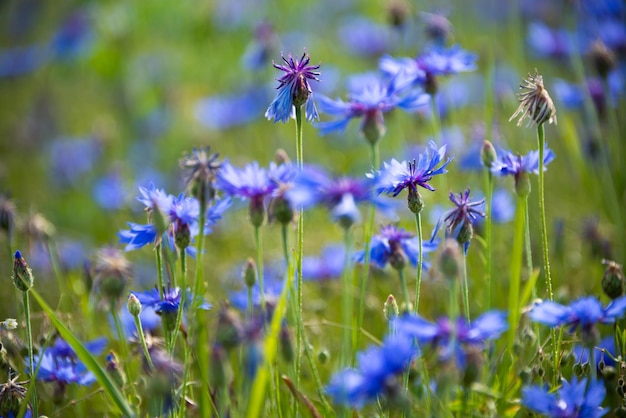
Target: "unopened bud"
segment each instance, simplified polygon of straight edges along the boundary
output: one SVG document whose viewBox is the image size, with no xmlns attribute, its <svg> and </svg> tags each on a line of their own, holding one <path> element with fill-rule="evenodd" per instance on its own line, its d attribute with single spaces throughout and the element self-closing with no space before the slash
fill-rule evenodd
<svg viewBox="0 0 626 418">
<path fill-rule="evenodd" d="M 606 46 L 607 45 L 598 38 L 592 45 L 588 55 L 592 65 L 602 80 L 606 80 L 610 72 L 616 67 L 617 63 L 616 57 L 614 52 Z"/>
<path fill-rule="evenodd" d="M 328 350 L 327 349 L 323 349 L 321 350 L 320 350 L 317 356 L 320 364 L 326 364 L 330 358 L 330 354 Z"/>
<path fill-rule="evenodd" d="M 393 294 L 390 294 L 384 304 L 383 310 L 385 318 L 389 321 L 393 320 L 399 316 L 399 308 L 396 300 Z"/>
<path fill-rule="evenodd" d="M 131 293 L 128 299 L 127 308 L 130 314 L 134 317 L 138 317 L 140 314 L 142 310 L 142 305 L 138 298 L 133 294 Z"/>
<path fill-rule="evenodd" d="M 278 164 L 286 164 L 290 163 L 290 159 L 287 153 L 284 149 L 277 149 L 274 156 L 274 161 Z"/>
<path fill-rule="evenodd" d="M 257 267 L 255 262 L 253 258 L 248 258 L 245 268 L 244 273 L 244 282 L 248 288 L 252 288 L 255 284 L 257 276 Z"/>
<path fill-rule="evenodd" d="M 25 292 L 29 291 L 32 287 L 34 283 L 34 277 L 32 271 L 28 265 L 26 261 L 22 256 L 21 252 L 19 250 L 15 252 L 13 275 L 13 280 L 14 284 L 19 291 Z"/>
<path fill-rule="evenodd" d="M 606 267 L 602 281 L 602 289 L 607 296 L 612 299 L 616 299 L 624 294 L 625 280 L 622 268 L 622 266 L 613 261 L 607 260 L 603 260 L 603 263 Z"/>
<path fill-rule="evenodd" d="M 181 222 L 177 222 L 175 230 L 174 239 L 176 247 L 181 251 L 185 251 L 186 248 L 190 245 L 191 241 L 191 234 L 190 229 L 188 224 L 182 224 Z"/>
<path fill-rule="evenodd" d="M 493 163 L 497 158 L 497 154 L 495 149 L 493 145 L 489 140 L 485 140 L 481 149 L 481 160 L 483 165 L 488 169 L 490 169 Z"/>
<path fill-rule="evenodd" d="M 272 199 L 269 209 L 269 216 L 272 221 L 274 219 L 283 225 L 286 225 L 292 222 L 294 217 L 294 211 L 289 201 L 282 194 Z"/>
<path fill-rule="evenodd" d="M 459 244 L 456 240 L 449 238 L 444 241 L 444 247 L 440 257 L 439 266 L 442 273 L 447 280 L 456 280 L 459 276 L 461 270 L 462 256 Z"/>
<path fill-rule="evenodd" d="M 529 195 L 531 191 L 531 186 L 529 173 L 525 171 L 522 171 L 515 176 L 515 191 L 517 195 L 521 197 L 525 197 Z"/>
<path fill-rule="evenodd" d="M 415 187 L 409 187 L 408 194 L 407 202 L 407 206 L 410 211 L 415 214 L 419 214 L 424 208 L 424 203 L 422 198 L 420 194 Z"/>
<path fill-rule="evenodd" d="M 262 225 L 265 215 L 265 209 L 263 199 L 263 197 L 256 197 L 256 196 L 250 199 L 249 210 L 249 215 L 250 221 L 254 227 L 258 227 Z"/>
<path fill-rule="evenodd" d="M 386 129 L 384 123 L 383 112 L 377 109 L 372 111 L 368 111 L 364 117 L 362 122 L 361 129 L 362 133 L 366 139 L 371 145 L 375 145 L 384 135 L 386 133 Z"/>
</svg>

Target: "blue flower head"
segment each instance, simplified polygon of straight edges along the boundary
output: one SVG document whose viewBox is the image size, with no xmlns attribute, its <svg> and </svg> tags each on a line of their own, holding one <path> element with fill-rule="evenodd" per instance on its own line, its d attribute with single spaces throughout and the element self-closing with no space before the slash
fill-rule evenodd
<svg viewBox="0 0 626 418">
<path fill-rule="evenodd" d="M 510 175 L 516 178 L 520 176 L 523 173 L 530 173 L 539 174 L 539 151 L 531 151 L 523 156 L 504 150 L 500 150 L 497 155 L 497 157 L 490 168 L 493 173 L 502 176 Z M 549 149 L 546 149 L 544 155 L 544 171 L 547 171 L 547 165 L 555 159 L 555 155 L 553 151 Z"/>
<path fill-rule="evenodd" d="M 287 59 L 283 56 L 284 65 L 280 65 L 273 63 L 274 67 L 284 72 L 283 76 L 277 79 L 279 83 L 277 95 L 268 108 L 264 116 L 269 120 L 279 121 L 286 123 L 295 113 L 295 106 L 299 107 L 305 105 L 306 120 L 320 119 L 312 97 L 313 92 L 309 84 L 309 80 L 319 81 L 320 72 L 316 71 L 320 68 L 320 65 L 310 66 L 310 57 L 304 52 L 300 59 L 294 59 L 290 53 Z"/>
<path fill-rule="evenodd" d="M 419 249 L 418 238 L 412 234 L 394 225 L 388 225 L 381 228 L 380 233 L 373 236 L 370 247 L 370 262 L 375 266 L 382 269 L 390 262 L 394 268 L 403 267 L 404 260 L 407 259 L 413 266 L 417 266 L 419 254 Z M 426 254 L 435 250 L 438 245 L 438 241 L 432 242 L 424 242 L 422 246 L 422 253 Z M 356 262 L 363 262 L 365 257 L 364 251 L 356 253 Z M 427 261 L 423 261 L 423 268 L 428 269 L 429 265 Z"/>
<path fill-rule="evenodd" d="M 345 252 L 345 247 L 341 245 L 329 245 L 323 249 L 319 257 L 308 256 L 303 258 L 302 263 L 303 279 L 318 281 L 334 279 L 341 277 L 344 267 Z"/>
<path fill-rule="evenodd" d="M 596 418 L 600 418 L 610 411 L 608 408 L 602 408 L 601 405 L 604 400 L 606 393 L 605 387 L 603 381 L 593 381 L 588 383 L 586 378 L 579 381 L 576 377 L 570 383 L 565 380 L 562 381 L 562 385 L 556 393 L 549 391 L 547 387 L 533 386 L 529 386 L 522 389 L 522 404 L 532 411 L 536 412 L 550 418 L 569 418 L 573 417 Z"/>
<path fill-rule="evenodd" d="M 463 247 L 466 254 L 473 234 L 473 229 L 472 225 L 478 218 L 485 218 L 485 214 L 476 208 L 483 205 L 485 200 L 484 198 L 478 201 L 472 202 L 469 198 L 470 189 L 468 189 L 456 195 L 451 192 L 449 196 L 450 200 L 456 207 L 446 212 L 439 218 L 431 237 L 431 241 L 435 238 L 440 228 L 442 223 L 446 223 L 446 236 L 455 238 Z"/>
<path fill-rule="evenodd" d="M 168 314 L 173 312 L 176 313 L 179 309 L 182 301 L 182 293 L 179 287 L 164 289 L 163 299 L 161 299 L 159 292 L 156 288 L 141 292 L 132 292 L 139 300 L 143 306 L 152 306 L 157 314 Z M 193 300 L 193 296 L 188 288 L 183 307 L 186 309 Z M 202 300 L 197 308 L 207 310 L 211 309 L 211 304 Z"/>
<path fill-rule="evenodd" d="M 383 81 L 378 77 L 363 78 L 363 83 L 358 90 L 353 92 L 349 96 L 347 103 L 339 99 L 333 100 L 321 95 L 318 99 L 321 111 L 340 118 L 340 119 L 316 124 L 322 136 L 334 131 L 343 132 L 352 118 L 362 118 L 361 127 L 361 132 L 369 142 L 375 144 L 385 133 L 384 119 L 383 114 L 391 111 L 396 108 L 401 108 L 405 110 L 415 110 L 429 103 L 429 96 L 418 91 L 414 91 L 407 95 L 401 96 L 392 83 Z"/>
</svg>

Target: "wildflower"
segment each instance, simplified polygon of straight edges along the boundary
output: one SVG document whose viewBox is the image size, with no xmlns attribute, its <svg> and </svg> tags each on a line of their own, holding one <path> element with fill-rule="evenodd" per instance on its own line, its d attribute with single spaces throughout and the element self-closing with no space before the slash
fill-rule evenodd
<svg viewBox="0 0 626 418">
<path fill-rule="evenodd" d="M 479 201 L 472 202 L 469 198 L 470 189 L 468 189 L 463 192 L 459 193 L 458 196 L 451 192 L 449 196 L 450 200 L 456 207 L 446 212 L 439 218 L 431 237 L 431 241 L 435 238 L 441 226 L 442 222 L 446 224 L 446 236 L 450 236 L 456 238 L 459 243 L 463 246 L 466 255 L 473 233 L 473 224 L 476 219 L 481 218 L 485 218 L 486 214 L 475 208 L 484 204 L 484 198 Z"/>
<path fill-rule="evenodd" d="M 430 140 L 428 149 L 411 162 L 399 162 L 393 158 L 389 163 L 383 163 L 383 169 L 368 176 L 374 179 L 376 184 L 376 190 L 379 194 L 384 193 L 395 197 L 405 189 L 408 189 L 408 205 L 410 210 L 415 213 L 419 213 L 423 208 L 423 203 L 418 191 L 417 186 L 424 188 L 431 191 L 435 190 L 429 183 L 434 176 L 447 173 L 446 167 L 454 157 L 451 157 L 442 163 L 446 152 L 446 145 L 438 148 L 434 142 Z"/>
<path fill-rule="evenodd" d="M 16 319 L 11 318 L 7 318 L 6 320 L 0 322 L 0 324 L 4 329 L 9 330 L 13 330 L 17 328 L 18 324 Z"/>
<path fill-rule="evenodd" d="M 251 222 L 256 228 L 262 224 L 265 214 L 265 206 L 264 202 L 265 198 L 270 196 L 278 186 L 277 183 L 271 180 L 266 169 L 260 168 L 256 161 L 247 165 L 243 169 L 239 169 L 226 162 L 224 163 L 217 177 L 217 186 L 227 194 L 234 197 L 238 197 L 243 200 L 250 199 L 249 212 Z"/>
<path fill-rule="evenodd" d="M 276 272 L 266 269 L 264 272 L 264 280 L 263 293 L 266 305 L 273 306 L 278 299 L 282 291 L 284 285 L 284 281 L 279 276 Z M 249 309 L 248 302 L 248 287 L 245 287 L 239 291 L 229 293 L 229 299 L 232 306 L 242 311 L 246 311 Z M 252 304 L 255 309 L 260 309 L 261 305 L 261 293 L 258 281 L 251 287 L 252 299 Z"/>
<path fill-rule="evenodd" d="M 123 252 L 115 248 L 109 247 L 105 247 L 97 251 L 92 271 L 94 281 L 93 290 L 96 295 L 102 298 L 103 302 L 108 302 L 107 307 L 111 304 L 117 304 L 131 278 L 131 265 L 125 257 Z"/>
<path fill-rule="evenodd" d="M 293 206 L 306 209 L 318 204 L 325 206 L 331 211 L 333 219 L 339 222 L 342 227 L 349 227 L 360 220 L 360 213 L 357 207 L 357 203 L 371 203 L 384 212 L 391 213 L 391 206 L 383 201 L 375 198 L 372 188 L 373 182 L 369 179 L 358 179 L 347 177 L 331 178 L 324 170 L 311 166 L 304 168 L 295 181 L 293 187 L 286 191 L 286 196 Z"/>
<path fill-rule="evenodd" d="M 519 88 L 523 90 L 519 95 L 520 104 L 514 114 L 510 117 L 509 122 L 519 116 L 517 126 L 521 126 L 522 122 L 528 118 L 527 126 L 532 125 L 533 121 L 536 125 L 540 125 L 546 122 L 557 124 L 556 109 L 552 100 L 543 83 L 543 77 L 535 70 L 535 75 L 528 74 L 527 78 L 523 80 Z"/>
<path fill-rule="evenodd" d="M 34 283 L 34 277 L 31 269 L 26 261 L 22 256 L 21 252 L 19 250 L 15 252 L 14 257 L 13 276 L 12 276 L 14 285 L 19 291 L 24 292 L 28 292 L 32 287 Z"/>
<path fill-rule="evenodd" d="M 550 301 L 545 301 L 533 306 L 529 314 L 530 319 L 536 322 L 542 323 L 551 327 L 564 326 L 569 326 L 572 333 L 580 326 L 582 330 L 582 338 L 585 345 L 596 345 L 599 339 L 595 325 L 599 323 L 606 324 L 614 323 L 617 319 L 622 317 L 626 308 L 626 296 L 622 296 L 612 301 L 607 307 L 603 308 L 599 300 L 592 296 L 581 298 L 566 306 Z"/>
<path fill-rule="evenodd" d="M 539 152 L 533 150 L 523 156 L 514 154 L 510 151 L 500 150 L 497 154 L 496 160 L 492 162 L 490 169 L 492 173 L 501 176 L 505 176 L 510 175 L 514 177 L 515 181 L 515 189 L 517 194 L 521 196 L 527 196 L 530 192 L 530 181 L 528 176 L 530 173 L 539 174 Z M 555 155 L 552 150 L 546 149 L 544 153 L 543 165 L 546 172 L 547 165 L 555 159 Z"/>
<path fill-rule="evenodd" d="M 457 318 L 454 322 L 449 318 L 445 317 L 440 318 L 434 323 L 414 314 L 406 314 L 394 320 L 394 328 L 397 333 L 413 338 L 421 345 L 430 345 L 439 350 L 440 361 L 447 361 L 456 355 L 456 361 L 462 370 L 465 366 L 465 356 L 464 349 L 471 347 L 484 348 L 487 342 L 498 338 L 508 327 L 505 312 L 493 310 L 485 313 L 469 323 L 462 317 Z"/>
<path fill-rule="evenodd" d="M 152 307 L 156 313 L 160 316 L 164 327 L 171 331 L 175 328 L 179 309 L 182 303 L 185 310 L 191 303 L 199 309 L 207 310 L 211 309 L 211 304 L 198 297 L 196 302 L 193 294 L 187 289 L 184 300 L 180 287 L 164 289 L 163 298 L 161 298 L 159 290 L 155 288 L 144 292 L 132 292 L 140 302 L 143 310 L 147 307 Z"/>
<path fill-rule="evenodd" d="M 321 111 L 341 118 L 336 120 L 327 122 L 321 122 L 316 125 L 322 135 L 335 131 L 343 132 L 351 119 L 363 117 L 360 131 L 371 144 L 375 144 L 384 134 L 385 130 L 383 114 L 391 111 L 396 108 L 401 108 L 405 110 L 414 110 L 428 103 L 430 98 L 418 90 L 402 98 L 392 82 L 385 82 L 377 77 L 368 77 L 357 91 L 350 94 L 346 103 L 340 99 L 333 100 L 321 95 L 318 99 Z"/>
<path fill-rule="evenodd" d="M 179 164 L 185 171 L 185 182 L 192 195 L 202 202 L 207 202 L 215 198 L 215 191 L 213 187 L 216 177 L 221 165 L 221 161 L 218 161 L 219 154 L 216 153 L 210 154 L 210 148 L 209 146 L 197 149 L 193 149 L 191 153 L 186 155 L 180 160 Z"/>
<path fill-rule="evenodd" d="M 255 25 L 254 32 L 254 39 L 248 46 L 242 58 L 242 64 L 248 69 L 252 70 L 262 68 L 267 62 L 269 57 L 275 52 L 279 39 L 272 24 L 265 21 L 261 21 Z M 235 113 L 242 113 L 241 109 L 237 109 Z"/>
<path fill-rule="evenodd" d="M 319 257 L 311 257 L 313 256 L 304 257 L 302 261 L 303 280 L 313 280 L 317 281 L 334 279 L 341 276 L 344 268 L 345 256 L 346 251 L 344 245 L 327 245 L 322 251 Z"/>
<path fill-rule="evenodd" d="M 609 298 L 614 299 L 624 295 L 624 288 L 625 280 L 623 271 L 621 265 L 613 261 L 607 260 L 603 260 L 602 263 L 607 266 L 602 279 L 602 288 L 604 292 Z"/>
<path fill-rule="evenodd" d="M 194 114 L 196 119 L 204 126 L 210 129 L 217 130 L 225 130 L 237 126 L 242 126 L 251 123 L 260 116 L 269 97 L 268 89 L 265 85 L 261 87 L 247 87 L 242 90 L 232 94 L 215 96 L 200 99 L 194 106 Z"/>
<path fill-rule="evenodd" d="M 122 208 L 126 204 L 127 198 L 127 191 L 121 175 L 118 171 L 112 171 L 104 176 L 97 179 L 93 187 L 92 195 L 96 203 L 102 208 L 106 210 L 117 210 Z"/>
<path fill-rule="evenodd" d="M 564 59 L 570 56 L 572 49 L 571 45 L 574 45 L 574 39 L 575 35 L 564 29 L 553 29 L 541 22 L 537 21 L 529 22 L 528 29 L 527 41 L 532 52 L 539 57 L 546 57 L 558 59 Z"/>
<path fill-rule="evenodd" d="M 286 59 L 283 55 L 282 58 L 286 65 L 280 65 L 273 63 L 274 67 L 284 72 L 283 76 L 277 79 L 279 83 L 277 95 L 268 108 L 264 116 L 269 120 L 279 121 L 286 123 L 295 113 L 295 107 L 299 107 L 305 105 L 306 120 L 320 119 L 312 97 L 313 92 L 309 84 L 309 80 L 314 80 L 319 81 L 320 72 L 314 70 L 320 69 L 320 65 L 313 66 L 309 65 L 310 57 L 304 52 L 300 59 L 294 59 L 290 53 Z"/>
<path fill-rule="evenodd" d="M 96 378 L 77 357 L 76 353 L 69 346 L 63 339 L 57 338 L 54 345 L 46 349 L 42 354 L 33 355 L 35 371 L 39 368 L 36 379 L 46 382 L 56 382 L 61 389 L 68 384 L 74 383 L 87 386 L 95 382 Z M 98 339 L 86 344 L 87 349 L 96 355 L 103 350 L 106 344 L 106 339 Z"/>
<path fill-rule="evenodd" d="M 335 403 L 349 406 L 360 409 L 367 403 L 376 401 L 378 396 L 385 395 L 389 398 L 397 395 L 401 391 L 398 386 L 397 376 L 407 369 L 413 359 L 418 355 L 418 351 L 410 339 L 402 335 L 393 335 L 386 338 L 381 346 L 373 346 L 362 352 L 358 353 L 357 357 L 358 367 L 354 369 L 350 368 L 341 370 L 333 375 L 325 390 L 333 399 Z"/>
<path fill-rule="evenodd" d="M 546 388 L 538 386 L 530 386 L 522 389 L 522 404 L 532 411 L 536 412 L 551 418 L 575 417 L 598 418 L 603 416 L 610 411 L 608 408 L 602 408 L 601 405 L 604 400 L 606 393 L 605 385 L 602 381 L 593 381 L 588 383 L 586 378 L 579 381 L 574 377 L 570 384 L 565 380 L 562 381 L 562 385 L 555 394 Z"/>
<path fill-rule="evenodd" d="M 413 266 L 417 266 L 419 254 L 419 249 L 418 238 L 412 234 L 394 225 L 388 225 L 381 228 L 380 233 L 373 236 L 370 247 L 370 262 L 377 267 L 382 269 L 389 263 L 395 268 L 403 267 L 407 259 Z M 425 254 L 437 249 L 438 241 L 422 243 L 422 253 Z M 355 258 L 359 262 L 363 262 L 365 256 L 364 252 L 358 252 Z M 429 264 L 423 260 L 423 268 L 429 268 Z"/>
<path fill-rule="evenodd" d="M 17 417 L 22 403 L 28 392 L 27 388 L 29 383 L 25 381 L 21 382 L 17 382 L 19 375 L 16 375 L 12 377 L 10 372 L 8 382 L 0 384 L 0 417 L 8 418 L 11 417 L 13 418 Z M 32 418 L 33 416 L 30 407 L 27 407 L 23 418 Z"/>
</svg>

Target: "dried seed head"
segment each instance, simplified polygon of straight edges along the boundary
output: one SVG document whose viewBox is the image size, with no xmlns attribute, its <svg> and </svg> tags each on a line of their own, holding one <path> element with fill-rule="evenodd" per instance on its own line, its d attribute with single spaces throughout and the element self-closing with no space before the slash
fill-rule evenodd
<svg viewBox="0 0 626 418">
<path fill-rule="evenodd" d="M 518 117 L 517 126 L 521 126 L 522 122 L 528 118 L 527 127 L 533 124 L 540 125 L 546 122 L 557 124 L 556 110 L 553 102 L 543 83 L 543 77 L 535 70 L 535 74 L 528 74 L 527 78 L 522 81 L 519 88 L 523 91 L 519 95 L 520 105 L 508 121 L 510 121 Z"/>
</svg>

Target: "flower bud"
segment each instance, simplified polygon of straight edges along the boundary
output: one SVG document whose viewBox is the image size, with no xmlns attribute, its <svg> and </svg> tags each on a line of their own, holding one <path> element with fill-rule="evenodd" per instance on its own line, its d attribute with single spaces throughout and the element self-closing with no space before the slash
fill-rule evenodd
<svg viewBox="0 0 626 418">
<path fill-rule="evenodd" d="M 19 250 L 15 252 L 13 275 L 13 280 L 14 284 L 19 291 L 25 292 L 29 291 L 32 287 L 34 283 L 34 277 L 32 271 L 28 265 L 26 261 L 22 256 L 21 252 Z"/>
<path fill-rule="evenodd" d="M 390 294 L 384 304 L 383 310 L 385 318 L 389 321 L 392 321 L 399 316 L 399 308 L 396 300 L 394 295 Z"/>
<path fill-rule="evenodd" d="M 263 199 L 262 197 L 255 197 L 250 198 L 249 211 L 249 215 L 251 223 L 255 227 L 259 227 L 262 225 L 265 215 L 265 209 Z"/>
<path fill-rule="evenodd" d="M 518 175 L 515 176 L 515 191 L 517 195 L 521 197 L 525 197 L 529 195 L 531 191 L 531 186 L 529 173 L 525 171 L 521 171 Z"/>
<path fill-rule="evenodd" d="M 400 243 L 394 242 L 390 242 L 391 249 L 391 253 L 389 257 L 389 264 L 396 270 L 400 271 L 404 269 L 406 265 L 406 257 L 402 249 L 399 244 Z"/>
<path fill-rule="evenodd" d="M 409 187 L 408 192 L 407 202 L 407 206 L 410 211 L 415 214 L 419 214 L 423 210 L 425 205 L 421 196 L 416 187 Z"/>
<path fill-rule="evenodd" d="M 386 129 L 384 123 L 383 112 L 377 109 L 368 111 L 364 117 L 361 126 L 361 131 L 365 138 L 371 145 L 375 145 L 384 135 L 386 133 Z"/>
<path fill-rule="evenodd" d="M 257 267 L 255 262 L 253 258 L 248 258 L 244 271 L 244 282 L 248 288 L 252 288 L 255 284 L 257 276 Z"/>
<path fill-rule="evenodd" d="M 389 3 L 387 8 L 388 20 L 390 24 L 394 27 L 398 28 L 402 27 L 410 16 L 410 12 L 408 4 L 403 0 L 394 0 Z"/>
<path fill-rule="evenodd" d="M 472 222 L 463 222 L 463 223 L 460 228 L 459 232 L 456 238 L 458 242 L 462 245 L 467 243 L 470 242 L 473 236 L 473 227 L 471 223 Z"/>
<path fill-rule="evenodd" d="M 8 379 L 8 382 L 0 386 L 0 416 L 5 417 L 13 416 L 17 417 L 22 403 L 28 391 L 23 382 L 16 382 L 16 379 Z M 30 411 L 30 407 L 25 410 Z M 28 416 L 28 411 L 25 415 Z"/>
<path fill-rule="evenodd" d="M 140 314 L 142 310 L 142 305 L 138 298 L 133 294 L 131 293 L 128 299 L 127 308 L 130 314 L 134 317 L 138 317 Z"/>
<path fill-rule="evenodd" d="M 330 354 L 328 350 L 327 349 L 323 349 L 319 351 L 317 357 L 320 364 L 326 364 L 330 358 Z"/>
<path fill-rule="evenodd" d="M 191 241 L 191 234 L 189 224 L 183 224 L 179 221 L 177 221 L 176 224 L 174 236 L 175 245 L 180 251 L 184 251 L 190 245 Z"/>
<path fill-rule="evenodd" d="M 495 149 L 493 145 L 489 140 L 485 140 L 481 149 L 481 160 L 483 165 L 488 169 L 490 169 L 493 163 L 497 158 L 497 154 Z"/>
<path fill-rule="evenodd" d="M 278 164 L 286 164 L 290 163 L 290 159 L 288 154 L 287 153 L 284 149 L 277 149 L 274 156 L 274 161 Z"/>
<path fill-rule="evenodd" d="M 439 260 L 439 268 L 446 279 L 451 280 L 457 280 L 460 274 L 461 268 L 462 258 L 461 250 L 458 242 L 453 239 L 449 238 L 444 241 L 444 247 Z"/>
<path fill-rule="evenodd" d="M 112 377 L 114 381 L 118 386 L 119 388 L 123 388 L 126 382 L 126 378 L 124 373 L 120 367 L 117 357 L 114 351 L 111 350 L 106 358 L 106 370 L 108 374 Z"/>
<path fill-rule="evenodd" d="M 616 299 L 624 294 L 625 280 L 624 275 L 622 270 L 622 266 L 613 261 L 607 260 L 603 260 L 603 263 L 606 267 L 602 280 L 602 289 L 607 296 L 612 299 Z"/>
<path fill-rule="evenodd" d="M 284 226 L 292 222 L 294 217 L 294 211 L 290 203 L 284 196 L 284 194 L 280 194 L 280 195 L 272 199 L 268 210 L 270 220 L 274 219 Z"/>
</svg>

